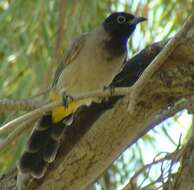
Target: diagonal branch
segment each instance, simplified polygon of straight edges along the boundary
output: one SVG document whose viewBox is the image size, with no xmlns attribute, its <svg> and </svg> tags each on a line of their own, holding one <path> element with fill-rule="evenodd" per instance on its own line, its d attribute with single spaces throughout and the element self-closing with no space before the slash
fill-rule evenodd
<svg viewBox="0 0 194 190">
<path fill-rule="evenodd" d="M 193 27 L 194 23 L 194 11 L 192 14 L 183 25 L 183 26 L 180 30 L 167 44 L 163 49 L 147 68 L 144 73 L 143 73 L 139 79 L 135 84 L 132 91 L 129 106 L 128 108 L 129 112 L 133 112 L 138 99 L 139 95 L 142 90 L 146 85 L 150 78 L 155 72 L 159 70 L 159 69 L 165 61 L 172 53 L 175 49 L 182 41 L 186 36 L 186 35 L 191 28 Z"/>
<path fill-rule="evenodd" d="M 41 106 L 41 102 L 32 100 L 15 100 L 5 99 L 1 99 L 0 102 L 0 113 L 4 112 L 13 111 L 29 111 L 37 108 Z"/>
<path fill-rule="evenodd" d="M 63 106 L 63 101 L 60 100 L 55 102 L 49 103 L 32 111 L 21 116 L 7 123 L 1 127 L 0 128 L 0 134 L 2 134 L 12 129 L 15 129 L 15 130 L 11 133 L 10 133 L 6 139 L 1 141 L 0 144 L 0 150 L 10 143 L 11 142 L 20 134 L 26 129 L 30 127 L 28 124 L 42 116 L 44 113 L 49 111 L 58 106 Z M 130 92 L 130 88 L 117 88 L 113 90 L 115 91 L 114 92 L 107 90 L 106 91 L 102 90 L 98 90 L 91 92 L 84 93 L 73 97 L 74 102 L 75 101 L 78 101 L 83 99 L 92 98 L 103 98 L 113 96 L 121 96 L 128 95 Z M 15 128 L 19 125 L 20 127 L 17 129 L 16 130 Z"/>
</svg>

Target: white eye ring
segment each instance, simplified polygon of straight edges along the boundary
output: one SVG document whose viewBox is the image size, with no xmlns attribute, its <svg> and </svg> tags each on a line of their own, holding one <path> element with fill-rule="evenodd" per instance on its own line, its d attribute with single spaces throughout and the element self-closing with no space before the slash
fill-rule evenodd
<svg viewBox="0 0 194 190">
<path fill-rule="evenodd" d="M 126 22 L 126 18 L 123 16 L 118 16 L 117 19 L 117 23 L 122 24 Z"/>
</svg>

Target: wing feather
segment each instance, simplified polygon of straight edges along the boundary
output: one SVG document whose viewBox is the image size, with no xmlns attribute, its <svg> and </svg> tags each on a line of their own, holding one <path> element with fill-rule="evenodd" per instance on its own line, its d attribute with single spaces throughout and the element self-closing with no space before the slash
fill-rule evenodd
<svg viewBox="0 0 194 190">
<path fill-rule="evenodd" d="M 80 51 L 84 45 L 84 44 L 86 40 L 86 36 L 89 34 L 87 33 L 83 33 L 82 35 L 76 38 L 75 39 L 72 43 L 69 49 L 68 49 L 63 62 L 64 63 L 60 64 L 56 70 L 54 78 L 52 85 L 52 87 L 55 87 L 56 83 L 57 85 L 58 79 L 59 79 L 61 74 L 66 67 L 73 62 L 73 61 L 78 55 Z"/>
</svg>

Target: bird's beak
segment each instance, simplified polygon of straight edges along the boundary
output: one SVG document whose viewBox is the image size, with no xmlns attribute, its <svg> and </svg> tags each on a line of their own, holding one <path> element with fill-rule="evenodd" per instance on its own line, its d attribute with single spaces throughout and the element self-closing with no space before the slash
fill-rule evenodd
<svg viewBox="0 0 194 190">
<path fill-rule="evenodd" d="M 146 18 L 142 17 L 136 17 L 128 23 L 131 25 L 134 24 L 138 24 L 138 23 L 148 20 Z"/>
</svg>

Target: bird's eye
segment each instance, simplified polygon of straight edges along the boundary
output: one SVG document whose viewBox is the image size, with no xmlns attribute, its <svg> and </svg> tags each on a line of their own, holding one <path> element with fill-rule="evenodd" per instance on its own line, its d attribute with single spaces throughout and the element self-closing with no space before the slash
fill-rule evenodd
<svg viewBox="0 0 194 190">
<path fill-rule="evenodd" d="M 122 24 L 126 22 L 126 18 L 123 16 L 118 16 L 117 19 L 117 23 Z"/>
</svg>

